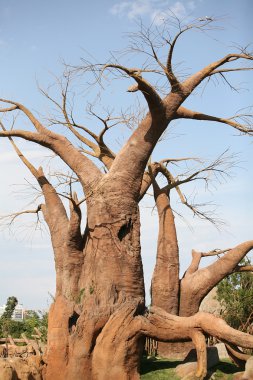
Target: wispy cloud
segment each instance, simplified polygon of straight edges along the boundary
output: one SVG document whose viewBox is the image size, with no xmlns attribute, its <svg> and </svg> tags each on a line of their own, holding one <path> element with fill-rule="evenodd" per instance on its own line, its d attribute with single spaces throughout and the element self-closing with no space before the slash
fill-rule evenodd
<svg viewBox="0 0 253 380">
<path fill-rule="evenodd" d="M 122 17 L 127 17 L 130 21 L 139 17 L 149 17 L 151 21 L 156 24 L 160 24 L 165 19 L 169 16 L 174 15 L 180 19 L 185 17 L 189 11 L 192 11 L 195 7 L 195 1 L 191 1 L 187 2 L 178 1 L 170 3 L 168 1 L 158 0 L 136 0 L 130 1 L 122 1 L 117 3 L 110 9 L 110 13 L 115 16 Z"/>
<path fill-rule="evenodd" d="M 15 152 L 11 151 L 9 151 L 1 153 L 0 158 L 0 163 L 9 163 L 17 161 L 17 155 Z M 41 158 L 41 159 L 45 157 L 45 151 L 39 149 L 37 150 L 27 150 L 23 151 L 23 153 L 28 159 L 32 159 Z"/>
<path fill-rule="evenodd" d="M 121 16 L 126 16 L 131 20 L 139 16 L 142 16 L 147 15 L 152 13 L 152 0 L 135 0 L 133 1 L 123 1 L 115 4 L 110 10 L 111 13 L 116 16 L 123 17 Z"/>
</svg>

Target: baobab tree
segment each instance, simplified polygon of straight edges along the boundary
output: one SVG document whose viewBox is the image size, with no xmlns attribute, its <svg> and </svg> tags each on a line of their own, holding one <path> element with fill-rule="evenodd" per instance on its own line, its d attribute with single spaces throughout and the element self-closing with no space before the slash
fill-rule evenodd
<svg viewBox="0 0 253 380">
<path fill-rule="evenodd" d="M 13 125 L 9 128 L 1 121 L 1 136 L 9 139 L 19 157 L 36 179 L 45 200 L 34 210 L 27 210 L 23 213 L 42 213 L 50 232 L 55 261 L 56 279 L 56 295 L 49 314 L 46 379 L 139 379 L 138 366 L 145 336 L 150 337 L 162 342 L 192 340 L 196 347 L 198 356 L 197 377 L 203 379 L 206 373 L 205 335 L 210 335 L 232 344 L 253 349 L 253 336 L 232 329 L 222 320 L 206 313 L 198 312 L 199 303 L 206 293 L 222 278 L 238 268 L 239 261 L 253 246 L 253 240 L 243 243 L 231 250 L 227 250 L 217 266 L 216 262 L 205 269 L 197 269 L 202 256 L 218 253 L 201 253 L 193 251 L 193 261 L 179 285 L 177 240 L 173 213 L 170 203 L 170 193 L 174 188 L 178 193 L 182 202 L 196 213 L 202 213 L 188 203 L 181 190 L 183 184 L 197 178 L 202 173 L 215 170 L 219 162 L 179 179 L 173 177 L 166 165 L 171 159 L 152 163 L 150 157 L 161 136 L 173 120 L 181 118 L 223 123 L 242 133 L 251 135 L 253 131 L 250 122 L 250 115 L 240 115 L 228 118 L 213 116 L 185 108 L 182 104 L 202 82 L 216 76 L 224 77 L 228 73 L 253 68 L 242 66 L 241 62 L 252 62 L 253 55 L 245 49 L 230 53 L 182 80 L 175 74 L 172 62 L 175 46 L 179 38 L 189 30 L 205 30 L 214 20 L 205 20 L 183 26 L 179 23 L 179 31 L 173 38 L 163 29 L 163 35 L 155 35 L 148 29 L 142 28 L 139 35 L 142 51 L 152 57 L 156 67 L 145 64 L 138 68 L 131 68 L 121 65 L 117 60 L 95 65 L 84 60 L 79 67 L 68 67 L 61 85 L 61 101 L 57 100 L 46 91 L 42 91 L 62 115 L 51 119 L 51 126 L 47 127 L 25 105 L 13 100 L 1 98 L 2 105 L 1 112 L 7 116 L 16 112 L 22 113 L 31 123 L 32 129 L 16 129 Z M 128 120 L 110 116 L 102 117 L 90 107 L 90 113 L 103 123 L 103 128 L 98 135 L 91 128 L 76 122 L 69 106 L 68 95 L 72 75 L 94 74 L 94 83 L 100 85 L 106 76 L 121 75 L 135 81 L 135 85 L 129 88 L 129 92 L 140 92 L 146 101 L 147 111 L 119 152 L 114 153 L 105 142 L 104 136 L 111 127 Z M 159 216 L 159 230 L 156 266 L 152 283 L 152 307 L 146 308 L 140 240 L 139 202 L 152 185 Z M 42 167 L 37 168 L 22 154 L 14 138 L 20 138 L 49 149 L 69 167 L 74 174 L 59 175 L 69 186 L 68 193 L 61 193 L 44 172 Z M 171 88 L 165 93 L 146 79 L 150 73 L 164 77 Z M 165 62 L 159 57 L 158 46 L 154 40 L 162 36 L 163 48 L 168 49 Z M 52 125 L 62 124 L 75 139 L 56 132 Z M 161 172 L 167 181 L 167 186 L 159 187 L 157 180 L 157 174 Z M 82 206 L 86 202 L 86 227 L 82 229 Z M 82 186 L 83 196 L 73 191 L 75 180 Z M 103 163 L 104 171 L 96 163 L 96 158 Z M 133 44 L 131 49 L 138 50 L 140 45 Z M 238 66 L 229 66 L 234 62 L 238 62 Z M 65 201 L 66 197 L 69 202 L 68 210 Z"/>
</svg>

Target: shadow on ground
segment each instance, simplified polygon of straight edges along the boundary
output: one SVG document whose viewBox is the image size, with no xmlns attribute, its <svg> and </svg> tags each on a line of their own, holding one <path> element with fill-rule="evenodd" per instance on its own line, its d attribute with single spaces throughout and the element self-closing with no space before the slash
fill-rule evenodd
<svg viewBox="0 0 253 380">
<path fill-rule="evenodd" d="M 141 361 L 140 373 L 143 374 L 159 370 L 168 369 L 175 369 L 177 365 L 181 364 L 183 362 L 174 360 L 164 359 L 153 357 L 148 357 L 150 358 L 144 357 L 143 357 Z"/>
<path fill-rule="evenodd" d="M 218 377 L 221 379 L 222 379 L 222 375 L 229 375 L 244 370 L 241 368 L 239 368 L 234 364 L 230 362 L 224 361 L 219 361 L 221 362 L 217 365 L 209 369 L 208 374 L 205 379 L 206 380 L 210 379 L 213 374 L 215 373 L 220 376 Z"/>
<path fill-rule="evenodd" d="M 182 364 L 182 361 L 171 360 L 153 357 L 143 357 L 141 361 L 141 366 L 140 371 L 141 375 L 149 374 L 150 376 L 147 378 L 153 379 L 152 372 L 161 371 L 161 376 L 163 370 L 170 370 L 174 371 L 178 364 Z M 241 370 L 230 362 L 226 361 L 221 361 L 219 364 L 209 369 L 208 374 L 204 380 L 209 380 L 215 372 L 217 379 L 230 379 L 231 377 L 229 376 Z M 153 378 L 155 379 L 159 372 L 156 372 L 156 376 Z M 170 372 L 173 373 L 175 372 Z"/>
</svg>

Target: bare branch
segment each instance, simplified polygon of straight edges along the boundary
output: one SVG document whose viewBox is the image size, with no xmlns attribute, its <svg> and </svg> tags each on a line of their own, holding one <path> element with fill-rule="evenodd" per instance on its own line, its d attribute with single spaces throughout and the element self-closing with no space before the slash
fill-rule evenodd
<svg viewBox="0 0 253 380">
<path fill-rule="evenodd" d="M 149 106 L 149 108 L 152 115 L 153 112 L 153 108 L 161 108 L 162 104 L 162 101 L 160 97 L 154 88 L 148 81 L 143 78 L 141 74 L 141 70 L 137 69 L 130 69 L 126 67 L 119 65 L 109 64 L 105 64 L 102 69 L 101 74 L 108 68 L 117 69 L 121 71 L 122 71 L 135 80 L 138 86 L 138 88 L 143 94 Z"/>
<path fill-rule="evenodd" d="M 192 262 L 181 282 L 181 304 L 180 315 L 188 315 L 189 312 L 193 313 L 197 312 L 200 304 L 203 299 L 208 293 L 214 287 L 224 278 L 234 272 L 240 262 L 253 247 L 253 239 L 240 244 L 232 249 L 225 251 L 224 255 L 209 265 L 203 268 L 199 268 L 199 264 L 202 256 L 202 252 L 192 251 Z M 195 307 L 193 310 L 191 303 L 188 302 L 193 298 L 195 303 Z"/>
<path fill-rule="evenodd" d="M 182 87 L 186 93 L 186 94 L 190 94 L 203 80 L 207 78 L 214 73 L 220 67 L 227 63 L 228 63 L 241 59 L 249 60 L 253 60 L 253 58 L 252 54 L 245 52 L 240 53 L 242 54 L 235 53 L 229 54 L 219 60 L 214 62 L 210 64 L 191 76 L 182 83 Z"/>
<path fill-rule="evenodd" d="M 64 222 L 68 222 L 68 220 L 65 209 L 61 201 L 53 187 L 46 178 L 43 172 L 42 168 L 36 169 L 23 154 L 19 149 L 10 135 L 8 138 L 17 154 L 21 160 L 29 170 L 38 182 L 42 190 L 46 203 L 45 205 L 40 205 L 36 212 L 42 210 L 46 221 L 50 229 L 54 230 L 55 229 L 51 226 L 55 226 L 61 220 Z M 1 121 L 0 125 L 4 132 L 7 132 Z M 64 232 L 64 228 L 61 228 L 60 234 Z M 27 212 L 22 212 L 23 213 Z"/>
<path fill-rule="evenodd" d="M 206 166 L 190 174 L 186 173 L 177 177 L 172 185 L 172 187 L 178 186 L 184 183 L 190 182 L 196 180 L 204 180 L 207 186 L 209 181 L 210 181 L 211 175 L 214 175 L 216 180 L 220 181 L 225 179 L 230 176 L 229 170 L 234 167 L 235 167 L 237 163 L 235 154 L 227 154 L 229 150 L 226 150 L 212 162 Z M 182 179 L 179 177 L 186 177 Z"/>
<path fill-rule="evenodd" d="M 10 112 L 14 110 L 17 110 L 18 108 L 15 104 L 13 107 L 5 108 L 0 108 L 0 111 L 1 113 Z"/>
<path fill-rule="evenodd" d="M 66 138 L 58 134 L 51 132 L 47 134 L 42 134 L 34 132 L 25 131 L 21 130 L 14 130 L 8 131 L 4 130 L 6 131 L 0 132 L 0 137 L 20 137 L 26 140 L 34 142 L 52 150 L 77 174 L 82 184 L 87 191 L 90 187 L 93 182 L 102 176 L 100 170 L 96 167 L 94 163 L 85 156 L 80 153 Z"/>
<path fill-rule="evenodd" d="M 54 104 L 61 113 L 63 115 L 64 121 L 55 119 L 50 119 L 52 125 L 61 124 L 65 126 L 73 133 L 76 138 L 88 147 L 92 149 L 91 151 L 81 148 L 80 152 L 97 158 L 104 163 L 105 166 L 109 169 L 113 160 L 115 155 L 107 146 L 103 141 L 103 137 L 106 131 L 115 125 L 117 125 L 122 120 L 118 117 L 116 122 L 108 126 L 109 121 L 117 119 L 113 118 L 109 115 L 107 119 L 103 119 L 94 113 L 90 104 L 87 112 L 96 117 L 103 122 L 104 127 L 102 131 L 97 135 L 85 126 L 80 125 L 75 122 L 73 114 L 73 109 L 68 110 L 68 99 L 70 88 L 71 74 L 68 70 L 64 75 L 64 80 L 56 80 L 60 88 L 61 96 L 62 100 L 61 104 L 51 97 L 48 92 L 40 88 L 41 93 Z M 79 133 L 77 129 L 81 130 L 88 134 L 96 142 L 94 142 L 85 136 L 83 134 Z"/>
<path fill-rule="evenodd" d="M 223 123 L 228 125 L 243 133 L 252 135 L 253 133 L 253 121 L 250 121 L 250 119 L 253 119 L 253 115 L 252 114 L 238 115 L 233 116 L 235 117 L 229 118 L 223 118 L 212 116 L 198 112 L 187 109 L 183 106 L 179 107 L 176 113 L 176 118 L 192 119 L 197 120 L 211 121 Z M 247 123 L 243 125 L 233 120 L 237 117 L 245 117 L 247 122 Z"/>
<path fill-rule="evenodd" d="M 202 160 L 198 159 L 200 158 L 192 157 L 185 157 L 181 158 L 167 158 L 160 161 L 161 164 L 166 164 L 178 162 L 185 161 L 192 161 L 190 160 L 195 161 L 201 163 L 202 163 Z"/>
<path fill-rule="evenodd" d="M 30 163 L 18 148 L 11 136 L 10 134 L 8 138 L 17 154 L 22 161 L 25 165 L 30 171 L 37 180 L 39 177 L 38 173 L 34 166 Z M 1 121 L 0 120 L 0 125 L 2 129 L 4 132 L 8 132 Z"/>
<path fill-rule="evenodd" d="M 130 46 L 130 52 L 132 51 L 147 54 L 151 59 L 152 57 L 161 69 L 161 72 L 158 71 L 159 75 L 161 73 L 166 76 L 169 81 L 171 85 L 172 91 L 177 87 L 178 88 L 179 83 L 173 72 L 171 63 L 173 48 L 171 43 L 160 35 L 160 33 L 154 33 L 151 28 L 145 28 L 141 22 L 141 27 L 139 33 L 135 34 L 131 34 L 132 39 L 134 43 L 133 46 Z M 167 65 L 163 64 L 161 60 L 160 60 L 158 56 L 157 49 L 161 46 L 156 46 L 156 41 L 157 37 L 162 38 L 170 45 L 170 49 L 167 61 Z M 143 50 L 145 45 L 148 46 L 149 51 Z M 140 41 L 144 45 L 140 48 Z M 154 69 L 153 72 L 157 72 Z M 175 41 L 174 45 L 177 42 Z"/>
<path fill-rule="evenodd" d="M 7 220 L 10 222 L 7 224 L 11 225 L 15 220 L 17 218 L 22 215 L 29 214 L 36 214 L 39 221 L 39 217 L 38 214 L 41 210 L 42 206 L 41 204 L 35 209 L 25 210 L 18 212 L 6 215 L 5 215 L 2 217 L 0 217 L 0 220 Z"/>
<path fill-rule="evenodd" d="M 170 163 L 174 164 L 174 163 L 186 161 L 192 161 L 190 160 L 196 161 L 202 163 L 200 159 L 192 157 L 183 157 L 181 158 L 168 158 L 164 159 L 159 162 L 154 162 L 149 164 L 149 170 L 144 173 L 142 184 L 140 192 L 140 200 L 141 200 L 147 191 L 150 186 L 152 182 L 152 179 L 150 175 L 150 169 L 153 174 L 154 178 L 156 177 L 159 172 L 164 174 L 164 175 L 167 179 L 169 181 L 169 185 L 167 186 L 167 190 L 169 190 L 169 188 L 174 180 L 174 176 L 173 178 L 170 172 L 169 172 L 164 164 L 166 164 L 166 165 Z"/>
<path fill-rule="evenodd" d="M 176 186 L 175 188 L 177 192 L 182 203 L 192 211 L 193 215 L 205 220 L 206 220 L 214 225 L 218 228 L 217 226 L 223 223 L 223 221 L 215 217 L 214 211 L 213 210 L 209 211 L 203 211 L 203 207 L 210 205 L 207 203 L 196 204 L 192 203 L 189 202 L 186 197 L 182 192 L 179 186 Z"/>
<path fill-rule="evenodd" d="M 150 112 L 153 113 L 153 108 L 162 108 L 162 101 L 160 97 L 155 89 L 147 80 L 143 78 L 141 74 L 142 74 L 143 70 L 138 68 L 129 68 L 124 66 L 117 63 L 98 64 L 94 64 L 86 62 L 85 66 L 79 67 L 75 70 L 84 72 L 89 71 L 93 73 L 96 79 L 96 82 L 100 82 L 103 77 L 106 70 L 119 72 L 126 76 L 134 79 L 138 87 L 138 90 L 140 90 L 144 96 L 149 106 Z M 112 58 L 116 61 L 115 57 Z"/>
<path fill-rule="evenodd" d="M 199 268 L 200 262 L 202 257 L 218 256 L 218 258 L 220 254 L 226 253 L 232 249 L 230 248 L 222 250 L 220 249 L 215 249 L 211 251 L 204 253 L 206 252 L 199 252 L 193 249 L 192 252 L 192 260 L 190 265 L 186 271 L 184 275 L 184 277 L 186 277 L 196 272 Z"/>
<path fill-rule="evenodd" d="M 222 249 L 224 250 L 219 249 L 215 249 L 208 252 L 200 252 L 201 256 L 202 257 L 219 256 L 221 254 L 227 253 L 228 252 L 232 250 L 232 248 L 228 248 L 226 249 Z"/>
<path fill-rule="evenodd" d="M 222 74 L 232 72 L 242 71 L 246 71 L 253 70 L 253 67 L 241 67 L 239 68 L 232 68 L 228 69 L 230 68 L 225 69 L 215 70 L 208 76 L 211 76 L 217 74 Z"/>
<path fill-rule="evenodd" d="M 191 29 L 196 27 L 196 25 L 190 25 L 185 27 L 182 30 L 179 22 L 179 31 L 171 42 L 168 40 L 165 41 L 170 45 L 169 53 L 168 54 L 166 66 L 167 72 L 167 76 L 171 85 L 172 92 L 176 91 L 181 90 L 181 85 L 176 77 L 173 72 L 172 65 L 172 59 L 174 51 L 175 46 L 177 42 L 177 41 L 181 35 Z"/>
<path fill-rule="evenodd" d="M 42 125 L 32 113 L 30 110 L 28 110 L 25 106 L 20 103 L 5 99 L 0 98 L 0 102 L 3 102 L 9 104 L 13 104 L 15 108 L 15 109 L 19 109 L 27 116 L 34 126 L 38 132 L 43 133 L 48 133 L 47 129 Z"/>
<path fill-rule="evenodd" d="M 196 251 L 197 250 L 192 249 L 192 258 L 191 262 L 189 266 L 185 272 L 183 277 L 185 278 L 191 275 L 196 272 L 199 268 L 199 266 L 201 259 L 201 253 Z"/>
<path fill-rule="evenodd" d="M 200 204 L 193 204 L 189 203 L 185 195 L 183 194 L 179 185 L 190 181 L 183 182 L 185 181 L 180 181 L 180 182 L 176 180 L 175 179 L 171 173 L 165 166 L 161 165 L 161 171 L 167 179 L 168 181 L 168 185 L 163 189 L 169 191 L 174 188 L 178 194 L 180 201 L 192 211 L 194 215 L 198 216 L 200 219 L 204 219 L 208 221 L 216 226 L 222 223 L 222 221 L 216 218 L 213 211 L 203 211 L 202 209 L 203 207 L 208 205 L 208 203 Z"/>
<path fill-rule="evenodd" d="M 213 273 L 213 276 L 218 278 L 219 276 L 219 281 L 227 275 L 233 272 L 233 271 L 237 266 L 238 264 L 248 252 L 252 250 L 253 246 L 253 240 L 251 240 L 243 243 L 229 250 L 220 258 L 205 268 L 200 270 L 205 270 L 209 273 Z M 224 272 L 224 268 L 227 267 L 227 270 L 225 274 Z"/>
</svg>

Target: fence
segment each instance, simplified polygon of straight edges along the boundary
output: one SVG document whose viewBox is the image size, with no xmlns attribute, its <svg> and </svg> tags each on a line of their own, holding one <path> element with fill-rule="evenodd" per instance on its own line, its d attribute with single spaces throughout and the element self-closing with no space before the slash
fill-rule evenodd
<svg viewBox="0 0 253 380">
<path fill-rule="evenodd" d="M 157 356 L 158 342 L 152 338 L 146 337 L 145 346 L 145 352 L 147 356 Z"/>
<path fill-rule="evenodd" d="M 36 334 L 32 335 L 32 339 L 28 339 L 25 334 L 21 334 L 22 338 L 14 338 L 10 335 L 5 338 L 0 338 L 0 357 L 14 357 L 12 356 L 26 357 L 29 355 L 34 355 L 43 353 L 43 345 L 41 341 L 41 335 L 40 331 L 36 328 L 34 328 Z"/>
</svg>

